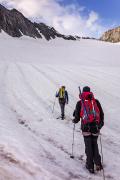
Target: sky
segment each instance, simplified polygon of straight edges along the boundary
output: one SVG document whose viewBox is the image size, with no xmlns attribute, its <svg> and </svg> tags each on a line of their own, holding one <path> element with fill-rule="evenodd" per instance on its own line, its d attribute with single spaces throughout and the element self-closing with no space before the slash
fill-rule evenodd
<svg viewBox="0 0 120 180">
<path fill-rule="evenodd" d="M 98 38 L 107 30 L 115 27 L 120 25 L 120 9 L 119 11 L 120 4 L 120 0 L 103 0 L 105 1 L 99 0 L 0 0 L 0 3 L 4 5 L 8 8 L 15 8 L 22 12 L 25 16 L 33 21 L 39 22 L 43 22 L 50 26 L 52 26 L 58 31 L 61 33 L 68 35 L 68 34 L 82 36 L 96 37 Z"/>
</svg>

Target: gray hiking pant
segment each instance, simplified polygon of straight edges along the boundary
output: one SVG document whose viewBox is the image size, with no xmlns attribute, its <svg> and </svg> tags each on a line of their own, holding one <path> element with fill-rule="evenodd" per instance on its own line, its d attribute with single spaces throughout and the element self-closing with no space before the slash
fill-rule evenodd
<svg viewBox="0 0 120 180">
<path fill-rule="evenodd" d="M 65 112 L 65 103 L 58 103 L 60 104 L 61 112 L 61 117 L 64 118 Z"/>
</svg>

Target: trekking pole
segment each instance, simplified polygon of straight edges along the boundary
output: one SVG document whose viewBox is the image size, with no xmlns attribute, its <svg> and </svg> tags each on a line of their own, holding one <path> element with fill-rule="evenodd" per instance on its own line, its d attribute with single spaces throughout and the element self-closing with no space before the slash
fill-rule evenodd
<svg viewBox="0 0 120 180">
<path fill-rule="evenodd" d="M 101 133 L 100 136 L 100 141 L 101 151 L 102 163 L 102 167 L 103 165 L 103 153 L 102 142 Z M 103 180 L 105 180 L 105 176 L 104 167 L 103 168 Z"/>
<path fill-rule="evenodd" d="M 70 158 L 74 159 L 74 140 L 75 128 L 75 124 L 74 122 L 73 132 L 73 136 L 72 149 L 72 153 L 70 157 Z"/>
<path fill-rule="evenodd" d="M 53 113 L 54 113 L 55 104 L 56 100 L 56 96 L 53 104 L 52 114 Z"/>
</svg>

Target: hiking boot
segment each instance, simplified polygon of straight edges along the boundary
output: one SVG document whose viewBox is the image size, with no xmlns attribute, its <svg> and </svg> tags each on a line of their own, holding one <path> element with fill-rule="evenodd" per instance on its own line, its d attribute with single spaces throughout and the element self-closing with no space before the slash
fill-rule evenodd
<svg viewBox="0 0 120 180">
<path fill-rule="evenodd" d="M 61 120 L 64 120 L 66 118 L 63 116 L 61 116 Z"/>
<path fill-rule="evenodd" d="M 96 165 L 96 171 L 100 171 L 104 168 L 103 167 L 102 165 Z"/>
<path fill-rule="evenodd" d="M 92 174 L 94 174 L 94 168 L 89 168 L 87 164 L 86 165 L 86 169 Z"/>
<path fill-rule="evenodd" d="M 94 169 L 88 169 L 88 171 L 92 174 L 94 174 Z"/>
</svg>

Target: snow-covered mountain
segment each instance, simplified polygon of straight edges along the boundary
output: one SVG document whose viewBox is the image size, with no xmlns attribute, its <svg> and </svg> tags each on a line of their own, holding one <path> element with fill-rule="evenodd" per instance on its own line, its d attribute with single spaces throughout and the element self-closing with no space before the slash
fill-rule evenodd
<svg viewBox="0 0 120 180">
<path fill-rule="evenodd" d="M 66 40 L 75 40 L 79 38 L 80 37 L 74 37 L 70 35 L 68 36 L 63 35 L 59 33 L 52 27 L 50 27 L 46 25 L 43 23 L 34 23 L 29 20 L 25 17 L 24 17 L 22 13 L 15 9 L 9 10 L 5 8 L 5 7 L 0 4 L 0 33 L 2 29 L 4 31 L 8 34 L 13 37 L 20 37 L 24 35 L 29 36 L 34 38 L 38 38 L 42 39 L 43 37 L 47 40 L 54 39 L 57 37 L 62 38 Z"/>
<path fill-rule="evenodd" d="M 74 151 L 75 159 L 70 159 L 72 140 L 73 125 L 71 120 L 73 111 L 78 100 L 78 85 L 82 86 L 89 85 L 94 93 L 95 97 L 99 99 L 103 107 L 105 115 L 105 125 L 101 132 L 104 158 L 104 164 L 106 180 L 120 180 L 120 120 L 119 116 L 120 108 L 120 93 L 119 95 L 120 87 L 119 83 L 120 81 L 120 48 L 119 44 L 113 44 L 92 40 L 68 41 L 58 38 L 49 42 L 44 39 L 35 39 L 24 36 L 20 38 L 13 38 L 2 32 L 0 35 L 0 180 L 91 180 L 102 180 L 102 172 L 95 175 L 91 175 L 84 169 L 85 161 L 84 144 L 80 129 L 80 123 L 76 125 L 75 136 L 75 142 Z M 65 84 L 69 94 L 69 103 L 66 107 L 66 120 L 62 121 L 56 118 L 60 113 L 59 105 L 57 99 L 56 100 L 54 113 L 52 113 L 53 104 L 55 99 L 55 94 L 59 87 L 59 86 Z"/>
</svg>

